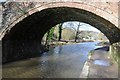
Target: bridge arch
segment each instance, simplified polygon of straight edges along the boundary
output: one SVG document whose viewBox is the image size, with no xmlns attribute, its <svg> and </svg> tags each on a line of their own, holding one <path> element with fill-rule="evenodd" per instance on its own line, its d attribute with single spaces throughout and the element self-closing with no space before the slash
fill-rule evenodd
<svg viewBox="0 0 120 80">
<path fill-rule="evenodd" d="M 6 33 L 7 32 L 13 27 L 15 26 L 15 24 L 19 23 L 21 21 L 25 18 L 32 14 L 43 10 L 48 8 L 61 7 L 72 7 L 85 10 L 93 13 L 109 21 L 113 24 L 120 29 L 118 26 L 118 18 L 119 20 L 118 15 L 118 3 L 116 2 L 108 2 L 110 3 L 104 2 L 68 2 L 56 1 L 58 2 L 54 2 L 46 3 L 48 2 L 42 3 L 37 3 L 36 6 L 35 6 L 32 8 L 31 8 L 25 13 L 20 14 L 20 16 L 15 16 L 11 18 L 14 18 L 9 24 L 5 25 L 1 32 L 0 33 L 0 39 L 2 39 Z"/>
<path fill-rule="evenodd" d="M 42 10 L 38 11 L 34 13 L 33 13 L 22 20 L 10 28 L 9 27 L 10 31 L 6 32 L 6 33 L 2 39 L 3 41 L 3 60 L 4 62 L 9 61 L 20 58 L 23 58 L 28 55 L 34 55 L 35 53 L 39 53 L 41 49 L 40 44 L 42 38 L 47 31 L 51 28 L 57 24 L 62 23 L 68 21 L 78 21 L 90 24 L 91 25 L 98 29 L 103 33 L 105 34 L 108 39 L 109 39 L 111 44 L 115 43 L 120 41 L 120 30 L 113 24 L 109 21 L 101 17 L 100 16 L 93 13 L 79 8 L 62 6 L 63 7 L 59 6 L 61 7 L 52 7 L 46 8 Z"/>
</svg>

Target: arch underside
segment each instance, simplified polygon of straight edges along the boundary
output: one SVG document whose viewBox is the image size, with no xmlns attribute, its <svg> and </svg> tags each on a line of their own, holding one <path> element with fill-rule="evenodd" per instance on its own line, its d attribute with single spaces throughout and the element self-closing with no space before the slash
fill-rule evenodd
<svg viewBox="0 0 120 80">
<path fill-rule="evenodd" d="M 96 15 L 92 13 L 81 9 L 66 7 L 54 7 L 56 8 L 51 8 L 45 9 L 39 12 L 37 12 L 29 16 L 18 23 L 8 32 L 6 34 L 3 38 L 3 51 L 4 57 L 6 53 L 8 57 L 8 53 L 11 53 L 11 56 L 14 54 L 25 52 L 25 51 L 28 53 L 32 52 L 32 49 L 34 49 L 37 51 L 39 51 L 40 47 L 38 47 L 38 43 L 40 45 L 41 40 L 44 35 L 49 29 L 58 24 L 61 23 L 68 21 L 77 21 L 87 23 L 93 26 L 101 31 L 109 40 L 111 44 L 114 43 L 119 42 L 120 40 L 120 30 L 114 25 L 108 21 L 99 16 Z M 21 47 L 19 48 L 14 52 L 10 52 L 12 50 L 8 49 L 11 47 L 14 48 L 19 46 L 22 46 L 22 48 L 26 48 L 26 45 L 28 49 L 20 51 L 21 49 Z M 30 52 L 28 52 L 27 51 L 30 48 L 28 47 L 33 47 L 31 46 L 36 46 L 38 50 L 35 49 L 36 48 L 32 48 Z M 19 49 L 20 52 L 15 52 Z M 8 46 L 7 48 L 5 47 Z"/>
<path fill-rule="evenodd" d="M 120 30 L 108 21 L 102 18 L 101 17 L 87 11 L 79 9 L 66 7 L 58 7 L 54 8 L 50 8 L 43 10 L 39 12 L 37 12 L 29 16 L 14 26 L 10 31 L 11 32 L 8 32 L 5 36 L 9 41 L 9 39 L 16 40 L 41 40 L 44 34 L 51 28 L 57 24 L 68 21 L 77 21 L 87 23 L 93 26 L 101 31 L 110 41 L 112 43 L 118 42 L 120 38 Z"/>
</svg>

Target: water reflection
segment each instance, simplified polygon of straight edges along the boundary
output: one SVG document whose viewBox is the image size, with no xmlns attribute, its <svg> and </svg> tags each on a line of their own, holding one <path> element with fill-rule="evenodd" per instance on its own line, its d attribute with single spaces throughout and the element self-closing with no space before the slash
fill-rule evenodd
<svg viewBox="0 0 120 80">
<path fill-rule="evenodd" d="M 44 78 L 42 77 L 49 78 L 79 78 L 81 72 L 84 64 L 88 57 L 88 52 L 96 48 L 96 46 L 95 45 L 99 42 L 84 42 L 86 43 L 81 43 L 68 45 L 58 46 L 53 49 L 50 50 L 50 51 L 43 53 L 41 57 L 38 57 L 25 60 L 18 61 L 3 65 L 3 77 L 12 78 L 20 78 L 18 77 L 27 78 L 36 78 L 34 77 L 40 78 Z"/>
<path fill-rule="evenodd" d="M 110 62 L 105 60 L 96 60 L 95 59 L 94 64 L 99 65 L 106 66 L 110 66 Z"/>
</svg>

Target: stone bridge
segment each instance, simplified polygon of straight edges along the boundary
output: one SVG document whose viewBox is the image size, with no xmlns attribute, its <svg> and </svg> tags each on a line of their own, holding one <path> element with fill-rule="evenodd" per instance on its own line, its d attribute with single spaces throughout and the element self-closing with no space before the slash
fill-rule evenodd
<svg viewBox="0 0 120 80">
<path fill-rule="evenodd" d="M 110 53 L 113 59 L 118 62 L 118 61 L 120 54 L 119 47 L 120 49 L 120 33 L 119 18 L 118 13 L 119 15 L 119 2 L 106 2 L 108 1 L 102 2 L 97 2 L 83 1 L 79 1 L 75 0 L 77 1 L 65 1 L 43 2 L 20 2 L 22 3 L 15 2 L 11 2 L 1 3 L 1 5 L 3 13 L 2 17 L 3 19 L 1 28 L 0 33 L 0 38 L 2 41 L 2 52 L 3 58 L 2 56 L 3 62 L 3 63 L 6 62 L 18 59 L 22 59 L 26 57 L 26 56 L 29 57 L 33 56 L 41 51 L 42 51 L 41 42 L 41 40 L 45 33 L 51 28 L 57 24 L 64 22 L 71 21 L 78 21 L 90 24 L 91 25 L 100 30 L 109 40 L 111 44 L 111 46 Z"/>
</svg>

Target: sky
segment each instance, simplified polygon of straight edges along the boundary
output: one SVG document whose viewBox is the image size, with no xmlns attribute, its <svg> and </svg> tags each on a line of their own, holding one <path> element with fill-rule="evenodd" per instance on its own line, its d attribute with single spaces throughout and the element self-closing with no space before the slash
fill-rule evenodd
<svg viewBox="0 0 120 80">
<path fill-rule="evenodd" d="M 96 28 L 88 24 L 80 22 L 80 26 L 81 25 L 79 29 L 80 30 L 86 31 L 90 31 L 99 32 L 100 34 L 100 31 Z M 79 24 L 79 22 L 75 21 L 71 21 L 73 22 L 65 22 L 63 25 L 63 27 L 71 27 L 69 28 L 73 27 L 73 28 L 77 29 L 77 27 Z"/>
</svg>

